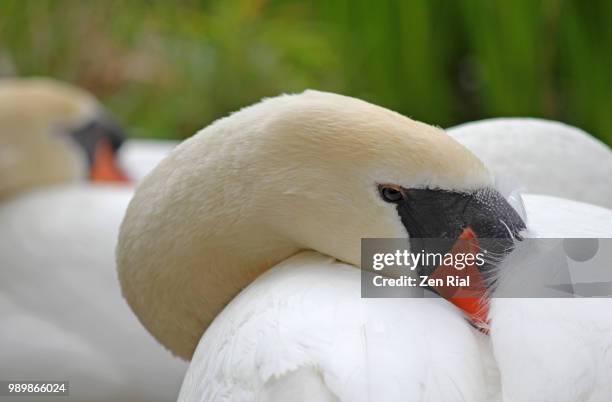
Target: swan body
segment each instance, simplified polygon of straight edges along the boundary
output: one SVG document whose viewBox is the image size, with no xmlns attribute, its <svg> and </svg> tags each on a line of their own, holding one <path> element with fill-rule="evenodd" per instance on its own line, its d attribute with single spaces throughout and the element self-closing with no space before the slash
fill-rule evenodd
<svg viewBox="0 0 612 402">
<path fill-rule="evenodd" d="M 182 387 L 179 401 L 359 401 L 471 401 L 487 401 L 487 378 L 479 349 L 482 335 L 469 326 L 452 305 L 440 299 L 361 299 L 361 273 L 351 266 L 309 250 L 291 257 L 261 276 L 231 302 L 215 320 L 201 339 Z"/>
<path fill-rule="evenodd" d="M 610 182 L 612 175 L 612 151 L 609 147 L 582 130 L 559 122 L 533 118 L 495 118 L 463 124 L 449 129 L 449 134 L 477 155 L 494 174 L 515 176 L 526 188 L 527 192 L 561 197 L 612 208 L 612 186 Z"/>
<path fill-rule="evenodd" d="M 186 365 L 161 348 L 141 326 L 122 298 L 114 269 L 113 253 L 119 224 L 133 191 L 127 188 L 82 185 L 36 190 L 9 200 L 0 205 L 0 308 L 0 378 L 7 380 L 68 380 L 70 384 L 70 399 L 85 401 L 166 401 L 175 399 Z"/>
<path fill-rule="evenodd" d="M 495 298 L 491 299 L 491 325 L 490 336 L 494 357 L 501 375 L 501 387 L 504 401 L 522 402 L 531 401 L 602 402 L 609 401 L 612 394 L 612 386 L 609 381 L 612 375 L 612 298 Z M 612 210 L 584 203 L 547 196 L 526 194 L 524 198 L 531 237 L 550 238 L 612 238 Z M 506 275 L 521 275 L 521 272 L 511 271 Z M 611 261 L 600 261 L 609 266 Z M 506 263 L 512 264 L 511 257 Z"/>
<path fill-rule="evenodd" d="M 612 238 L 612 211 L 606 208 L 582 202 L 537 194 L 523 194 L 523 198 L 530 230 L 530 236 L 542 238 Z"/>
<path fill-rule="evenodd" d="M 490 314 L 492 318 L 491 336 L 504 390 L 504 400 L 515 401 L 549 400 L 554 401 L 609 401 L 612 391 L 608 379 L 612 377 L 612 314 L 607 314 L 612 308 L 612 300 L 607 298 L 577 299 L 573 298 L 529 299 L 493 298 Z M 448 130 L 449 134 L 475 153 L 496 173 L 516 175 L 530 192 L 561 196 L 612 208 L 612 191 L 610 185 L 612 174 L 612 153 L 609 148 L 580 129 L 560 123 L 538 119 L 516 118 L 498 118 L 465 124 Z M 531 236 L 545 238 L 612 238 L 612 211 L 593 205 L 541 195 L 524 195 Z M 531 367 L 532 375 L 525 369 Z"/>
</svg>

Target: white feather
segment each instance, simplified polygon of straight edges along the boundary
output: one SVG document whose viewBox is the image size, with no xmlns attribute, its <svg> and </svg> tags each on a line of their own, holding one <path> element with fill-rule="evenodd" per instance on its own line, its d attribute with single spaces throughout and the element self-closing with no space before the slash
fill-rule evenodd
<svg viewBox="0 0 612 402">
<path fill-rule="evenodd" d="M 609 147 L 578 128 L 558 122 L 529 118 L 497 118 L 468 123 L 446 130 L 450 135 L 477 155 L 495 175 L 514 176 L 520 180 L 529 193 L 544 194 L 581 201 L 612 208 L 612 187 L 609 182 L 612 175 L 612 152 Z"/>
<path fill-rule="evenodd" d="M 501 376 L 501 387 L 504 401 L 521 402 L 534 401 L 577 402 L 610 402 L 612 394 L 612 298 L 493 298 L 490 311 L 491 325 L 491 338 L 494 354 Z M 608 238 L 612 237 L 612 211 L 592 205 L 547 196 L 525 195 L 525 202 L 530 224 L 531 236 L 547 238 Z M 517 272 L 517 267 L 512 267 L 511 275 L 529 275 L 529 272 Z M 544 268 L 550 270 L 550 275 L 554 275 L 558 267 L 552 265 Z M 505 264 L 512 264 L 514 260 L 510 258 Z"/>
<path fill-rule="evenodd" d="M 122 298 L 114 266 L 114 250 L 119 224 L 132 193 L 129 189 L 75 186 L 33 192 L 13 199 L 0 206 L 0 323 L 0 378 L 4 380 L 70 380 L 70 400 L 95 401 L 166 401 L 175 399 L 186 364 L 170 355 L 143 328 Z"/>
<path fill-rule="evenodd" d="M 207 331 L 200 342 L 181 390 L 180 401 L 276 401 L 278 395 L 292 395 L 291 401 L 398 401 L 407 398 L 416 401 L 483 401 L 487 391 L 485 374 L 479 350 L 482 335 L 473 330 L 450 304 L 438 299 L 360 299 L 361 284 L 359 270 L 314 252 L 303 252 L 285 261 L 260 277 L 230 303 Z M 301 392 L 307 385 L 309 393 Z"/>
</svg>

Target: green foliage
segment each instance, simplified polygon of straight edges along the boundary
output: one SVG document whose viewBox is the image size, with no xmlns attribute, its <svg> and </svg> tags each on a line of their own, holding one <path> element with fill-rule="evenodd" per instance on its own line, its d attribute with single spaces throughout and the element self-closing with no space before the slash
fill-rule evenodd
<svg viewBox="0 0 612 402">
<path fill-rule="evenodd" d="M 0 0 L 0 75 L 49 75 L 81 85 L 96 94 L 130 128 L 133 136 L 160 138 L 184 138 L 217 118 L 266 96 L 314 88 L 354 95 L 391 108 L 412 117 L 442 126 L 493 116 L 538 116 L 566 121 L 586 129 L 611 144 L 612 135 L 612 2 L 601 0 L 585 2 L 565 0 L 467 0 L 459 1 L 437 0 L 383 1 L 347 0 L 225 0 L 164 2 L 160 1 Z"/>
</svg>

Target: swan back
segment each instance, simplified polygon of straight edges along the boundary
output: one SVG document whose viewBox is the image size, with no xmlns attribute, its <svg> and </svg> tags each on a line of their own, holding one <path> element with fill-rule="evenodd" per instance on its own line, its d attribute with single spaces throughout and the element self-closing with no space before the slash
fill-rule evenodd
<svg viewBox="0 0 612 402">
<path fill-rule="evenodd" d="M 495 174 L 514 176 L 520 180 L 529 193 L 549 195 L 585 202 L 612 208 L 612 186 L 610 182 L 612 175 L 612 150 L 606 145 L 580 129 L 558 122 L 532 118 L 495 118 L 465 124 L 448 129 L 448 133 L 476 154 L 489 168 Z"/>
</svg>

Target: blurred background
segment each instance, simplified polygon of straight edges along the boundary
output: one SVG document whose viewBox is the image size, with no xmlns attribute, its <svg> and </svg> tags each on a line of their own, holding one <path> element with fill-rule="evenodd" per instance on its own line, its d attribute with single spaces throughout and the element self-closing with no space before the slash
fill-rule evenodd
<svg viewBox="0 0 612 402">
<path fill-rule="evenodd" d="M 89 89 L 127 126 L 130 137 L 182 139 L 219 117 L 267 96 L 313 88 L 360 97 L 423 121 L 445 127 L 467 121 L 496 116 L 534 116 L 560 120 L 583 128 L 612 145 L 612 2 L 607 0 L 575 1 L 562 0 L 464 1 L 430 0 L 393 1 L 317 0 L 308 2 L 292 0 L 206 0 L 160 1 L 0 0 L 0 76 L 44 75 L 61 79 Z"/>
</svg>

